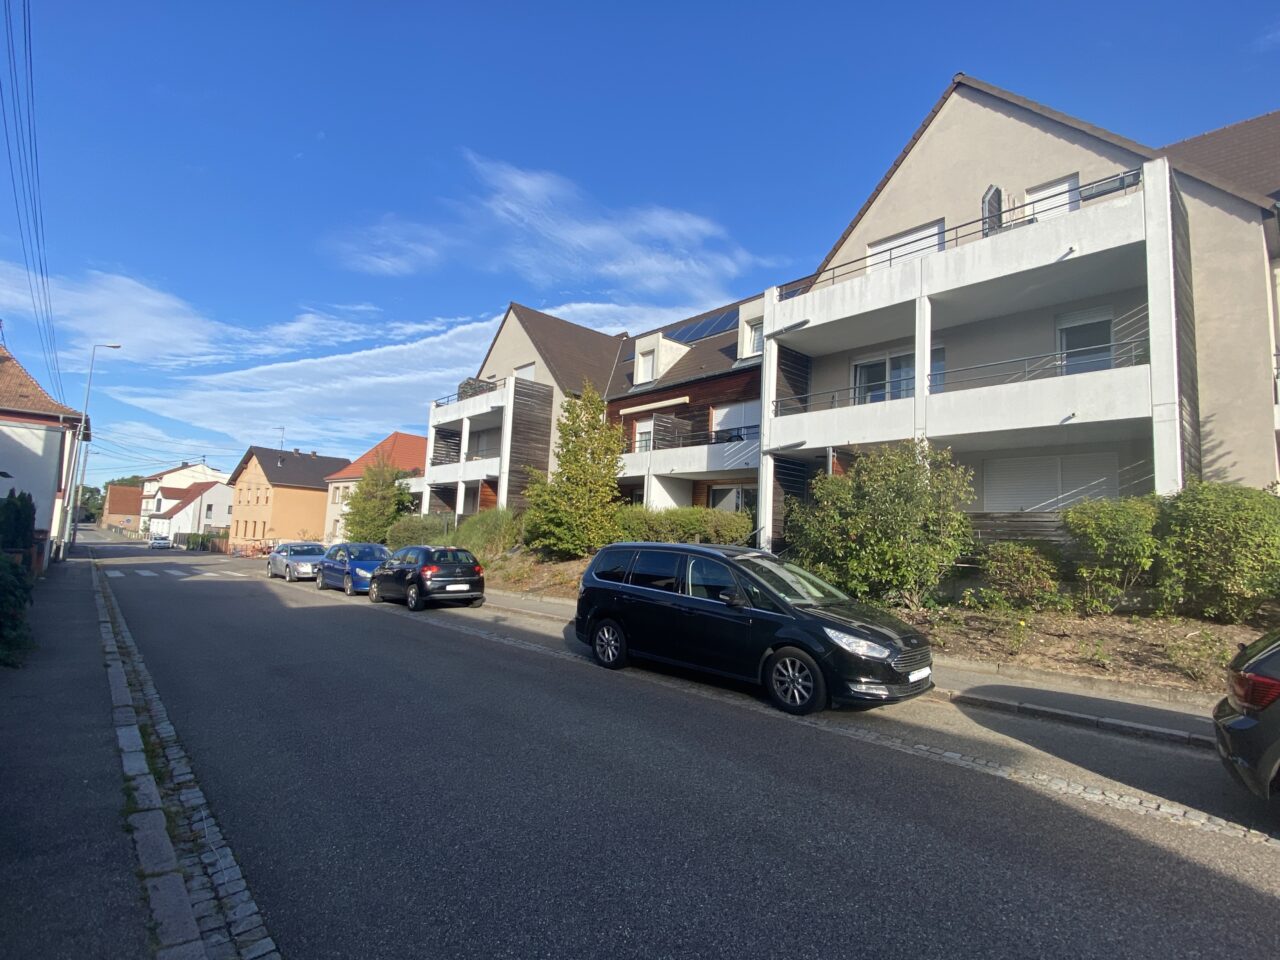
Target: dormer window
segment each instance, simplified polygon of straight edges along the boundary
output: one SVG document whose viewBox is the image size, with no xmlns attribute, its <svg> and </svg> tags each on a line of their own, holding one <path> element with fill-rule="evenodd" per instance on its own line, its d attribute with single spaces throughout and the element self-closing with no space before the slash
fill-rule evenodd
<svg viewBox="0 0 1280 960">
<path fill-rule="evenodd" d="M 655 354 L 653 350 L 641 352 L 637 355 L 634 380 L 636 384 L 651 382 L 654 378 L 654 362 Z"/>
<path fill-rule="evenodd" d="M 763 319 L 747 323 L 747 342 L 748 356 L 760 355 L 763 351 L 764 340 L 763 333 Z"/>
</svg>

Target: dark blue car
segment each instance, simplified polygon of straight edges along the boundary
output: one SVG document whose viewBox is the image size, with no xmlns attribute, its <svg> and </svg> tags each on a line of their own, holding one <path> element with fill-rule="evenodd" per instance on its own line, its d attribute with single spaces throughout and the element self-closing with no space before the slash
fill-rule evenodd
<svg viewBox="0 0 1280 960">
<path fill-rule="evenodd" d="M 368 592 L 372 571 L 391 556 L 389 550 L 380 544 L 362 543 L 340 543 L 332 546 L 318 563 L 315 581 L 318 589 L 323 590 L 330 587 L 343 589 L 348 596 Z"/>
</svg>

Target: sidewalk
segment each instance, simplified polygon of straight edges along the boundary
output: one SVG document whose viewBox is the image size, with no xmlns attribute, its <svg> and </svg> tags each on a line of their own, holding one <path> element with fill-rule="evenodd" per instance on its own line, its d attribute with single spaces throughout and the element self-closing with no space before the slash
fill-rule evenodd
<svg viewBox="0 0 1280 960">
<path fill-rule="evenodd" d="M 54 565 L 36 589 L 31 619 L 37 645 L 21 670 L 0 670 L 0 888 L 5 922 L 0 924 L 0 956 L 116 960 L 150 956 L 146 929 L 150 919 L 135 872 L 137 864 L 129 834 L 125 832 L 123 782 L 91 583 L 90 562 L 82 548 L 70 561 Z"/>
<path fill-rule="evenodd" d="M 1215 697 L 1169 688 L 1151 688 L 1022 668 L 1013 665 L 966 661 L 935 655 L 934 670 L 937 698 L 953 702 L 957 706 L 1018 712 L 1041 719 L 1107 729 L 1114 732 L 1212 748 L 1213 727 L 1210 716 Z M 572 621 L 577 604 L 570 600 L 533 596 L 489 589 L 487 604 L 497 609 L 538 617 L 562 625 Z"/>
</svg>

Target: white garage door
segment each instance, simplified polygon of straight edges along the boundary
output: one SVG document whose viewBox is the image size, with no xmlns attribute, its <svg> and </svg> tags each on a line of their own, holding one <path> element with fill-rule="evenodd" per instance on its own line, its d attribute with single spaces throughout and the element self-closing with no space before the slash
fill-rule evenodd
<svg viewBox="0 0 1280 960">
<path fill-rule="evenodd" d="M 1100 498 L 1114 498 L 1118 496 L 1118 458 L 1113 452 L 1071 455 L 988 459 L 983 463 L 983 490 L 984 510 L 994 512 L 1046 511 L 1058 510 L 1082 500 Z"/>
</svg>

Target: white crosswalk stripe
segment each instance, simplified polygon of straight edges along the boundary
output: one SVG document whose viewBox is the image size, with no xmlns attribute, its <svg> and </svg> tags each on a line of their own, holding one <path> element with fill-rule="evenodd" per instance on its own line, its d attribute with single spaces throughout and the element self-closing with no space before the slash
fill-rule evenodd
<svg viewBox="0 0 1280 960">
<path fill-rule="evenodd" d="M 182 577 L 187 575 L 185 571 L 176 570 L 168 569 L 164 572 L 169 575 L 178 577 Z"/>
<path fill-rule="evenodd" d="M 248 574 L 238 572 L 234 571 L 221 571 L 225 574 L 231 576 L 239 577 L 243 578 L 248 576 Z"/>
<path fill-rule="evenodd" d="M 146 577 L 154 577 L 159 575 L 156 572 L 148 570 L 137 570 L 138 575 Z"/>
<path fill-rule="evenodd" d="M 105 575 L 112 578 L 119 578 L 124 577 L 124 573 L 120 571 L 108 570 Z"/>
</svg>

